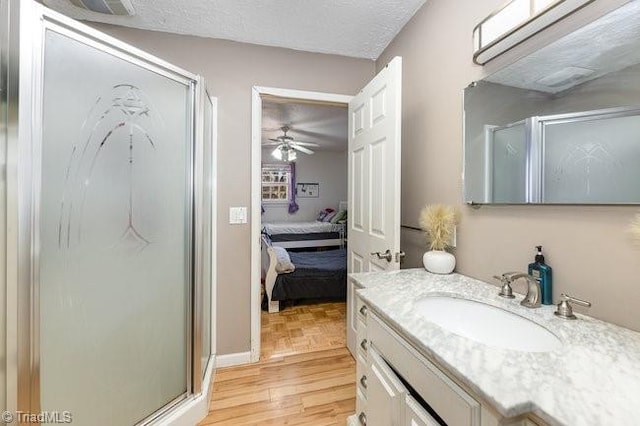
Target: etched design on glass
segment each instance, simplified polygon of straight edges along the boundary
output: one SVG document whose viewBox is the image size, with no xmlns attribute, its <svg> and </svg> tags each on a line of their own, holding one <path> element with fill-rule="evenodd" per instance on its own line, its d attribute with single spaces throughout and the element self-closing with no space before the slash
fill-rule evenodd
<svg viewBox="0 0 640 426">
<path fill-rule="evenodd" d="M 92 175 L 101 155 L 110 144 L 123 143 L 128 144 L 128 157 L 121 160 L 128 162 L 128 222 L 123 225 L 123 231 L 114 245 L 141 251 L 152 242 L 136 227 L 135 218 L 134 187 L 135 145 L 146 142 L 155 150 L 155 143 L 148 129 L 161 125 L 162 121 L 153 116 L 152 104 L 144 92 L 137 87 L 130 84 L 119 84 L 112 87 L 107 95 L 98 97 L 82 125 L 80 142 L 73 145 L 65 173 L 65 184 L 60 206 L 60 218 L 58 228 L 58 247 L 67 249 L 82 241 L 82 222 L 85 200 L 91 185 Z"/>
<path fill-rule="evenodd" d="M 589 141 L 585 143 L 573 143 L 567 148 L 563 157 L 553 171 L 553 180 L 558 183 L 562 182 L 563 180 L 570 179 L 580 184 L 574 188 L 582 187 L 585 195 L 591 195 L 593 180 L 602 180 L 602 176 L 607 175 L 611 186 L 615 187 L 617 183 L 615 168 L 622 168 L 623 164 L 610 154 L 607 144 L 599 141 Z"/>
<path fill-rule="evenodd" d="M 511 143 L 507 143 L 505 147 L 505 153 L 504 151 L 505 156 L 510 157 L 514 157 L 518 155 L 519 153 L 518 149 L 514 147 Z"/>
</svg>

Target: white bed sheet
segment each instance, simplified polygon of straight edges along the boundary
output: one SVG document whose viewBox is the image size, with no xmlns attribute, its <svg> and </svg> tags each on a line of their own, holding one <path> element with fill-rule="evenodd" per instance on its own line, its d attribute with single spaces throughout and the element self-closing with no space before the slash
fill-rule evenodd
<svg viewBox="0 0 640 426">
<path fill-rule="evenodd" d="M 263 229 L 268 235 L 283 234 L 305 234 L 310 233 L 333 232 L 339 232 L 343 229 L 343 224 L 335 224 L 327 222 L 312 221 L 314 222 L 291 222 L 269 223 L 263 223 Z"/>
</svg>

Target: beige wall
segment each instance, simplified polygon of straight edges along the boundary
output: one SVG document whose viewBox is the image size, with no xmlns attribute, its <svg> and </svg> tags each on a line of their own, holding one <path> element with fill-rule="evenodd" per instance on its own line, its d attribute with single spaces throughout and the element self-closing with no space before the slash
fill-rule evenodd
<svg viewBox="0 0 640 426">
<path fill-rule="evenodd" d="M 314 221 L 320 210 L 329 207 L 337 210 L 340 201 L 347 201 L 347 152 L 316 151 L 313 155 L 298 154 L 296 164 L 297 183 L 319 183 L 319 198 L 297 198 L 299 209 L 293 216 L 288 213 L 288 203 L 269 204 L 264 202 L 265 211 L 262 216 L 262 222 L 289 222 Z M 262 151 L 263 162 L 268 163 L 272 158 L 270 154 L 273 149 Z M 346 108 L 344 114 L 348 114 Z"/>
<path fill-rule="evenodd" d="M 122 40 L 206 78 L 211 94 L 218 97 L 218 246 L 217 250 L 218 274 L 218 293 L 216 310 L 218 329 L 218 355 L 250 351 L 250 225 L 228 225 L 229 206 L 250 206 L 251 106 L 251 90 L 253 85 L 353 95 L 373 77 L 375 65 L 373 61 L 265 47 L 225 41 L 100 25 L 96 27 Z"/>
<path fill-rule="evenodd" d="M 462 211 L 462 221 L 458 231 L 457 247 L 458 271 L 488 282 L 494 274 L 511 270 L 524 270 L 533 257 L 533 245 L 544 244 L 548 262 L 554 269 L 554 294 L 556 298 L 562 291 L 592 301 L 594 306 L 588 311 L 590 315 L 640 331 L 640 317 L 637 313 L 637 306 L 640 301 L 640 249 L 632 245 L 626 229 L 634 214 L 640 210 L 636 207 L 550 206 L 485 206 L 476 210 L 462 204 L 462 91 L 471 81 L 481 79 L 486 70 L 472 63 L 471 30 L 478 21 L 503 4 L 505 0 L 430 0 L 399 34 L 377 61 L 378 70 L 395 55 L 403 56 L 403 130 L 402 219 L 404 224 L 416 226 L 419 209 L 426 203 L 442 202 L 459 205 Z M 404 231 L 402 242 L 411 266 L 419 266 L 420 240 L 410 231 Z M 566 31 L 566 26 L 550 30 L 557 33 Z M 540 39 L 551 37 L 548 31 Z M 586 7 L 584 14 L 592 12 Z"/>
</svg>

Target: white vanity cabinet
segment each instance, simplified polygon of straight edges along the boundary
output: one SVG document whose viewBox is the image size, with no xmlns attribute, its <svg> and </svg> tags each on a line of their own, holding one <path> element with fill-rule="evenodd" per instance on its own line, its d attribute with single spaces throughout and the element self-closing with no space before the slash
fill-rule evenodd
<svg viewBox="0 0 640 426">
<path fill-rule="evenodd" d="M 362 287 L 355 281 L 349 278 L 347 281 L 347 322 L 346 320 L 347 348 L 356 359 L 357 354 L 356 352 L 358 321 L 364 322 L 364 317 L 358 313 L 358 309 L 362 307 L 362 302 L 356 295 L 356 290 Z"/>
<path fill-rule="evenodd" d="M 406 389 L 390 368 L 386 364 L 384 360 L 378 355 L 376 351 L 370 348 L 369 359 L 366 378 L 367 387 L 366 391 L 367 405 L 368 408 L 367 413 L 368 425 L 373 426 L 402 426 L 401 420 L 404 402 L 404 398 L 407 392 Z"/>
<path fill-rule="evenodd" d="M 481 404 L 479 400 L 456 383 L 434 364 L 421 354 L 363 302 L 357 295 L 353 308 L 357 334 L 356 351 L 357 369 L 357 392 L 355 424 L 363 426 L 437 426 L 441 424 L 436 418 L 451 426 L 536 425 L 528 419 L 503 419 L 493 410 Z"/>
<path fill-rule="evenodd" d="M 439 426 L 439 423 L 432 417 L 427 413 L 426 413 L 424 409 L 414 398 L 409 395 L 406 396 L 405 411 L 405 417 L 404 424 L 408 426 Z"/>
<path fill-rule="evenodd" d="M 438 426 L 438 422 L 429 415 L 425 410 L 411 395 L 400 379 L 373 347 L 369 347 L 368 364 L 366 379 L 367 386 L 366 393 L 367 402 L 366 423 L 369 426 Z"/>
</svg>

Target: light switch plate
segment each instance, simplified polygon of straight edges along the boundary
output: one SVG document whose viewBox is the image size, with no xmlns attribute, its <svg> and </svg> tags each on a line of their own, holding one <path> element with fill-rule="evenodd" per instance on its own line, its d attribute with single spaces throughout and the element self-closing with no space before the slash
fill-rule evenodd
<svg viewBox="0 0 640 426">
<path fill-rule="evenodd" d="M 229 224 L 247 224 L 247 207 L 229 207 Z"/>
</svg>

